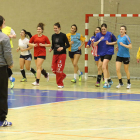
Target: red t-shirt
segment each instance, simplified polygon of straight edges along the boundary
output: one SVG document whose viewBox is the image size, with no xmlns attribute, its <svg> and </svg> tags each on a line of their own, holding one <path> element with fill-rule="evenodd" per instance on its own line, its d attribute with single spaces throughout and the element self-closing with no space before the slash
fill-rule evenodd
<svg viewBox="0 0 140 140">
<path fill-rule="evenodd" d="M 34 57 L 42 56 L 46 56 L 46 47 L 40 46 L 39 45 L 40 43 L 45 44 L 51 44 L 47 36 L 43 35 L 40 37 L 39 38 L 37 34 L 33 36 L 32 36 L 29 42 L 32 43 L 37 44 L 36 48 L 35 46 L 34 49 Z"/>
</svg>

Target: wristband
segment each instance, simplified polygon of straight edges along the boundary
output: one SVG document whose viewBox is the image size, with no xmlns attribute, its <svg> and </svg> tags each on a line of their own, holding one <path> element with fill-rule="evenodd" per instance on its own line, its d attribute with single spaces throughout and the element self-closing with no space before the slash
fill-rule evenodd
<svg viewBox="0 0 140 140">
<path fill-rule="evenodd" d="M 98 41 L 100 42 L 102 40 L 99 39 Z"/>
</svg>

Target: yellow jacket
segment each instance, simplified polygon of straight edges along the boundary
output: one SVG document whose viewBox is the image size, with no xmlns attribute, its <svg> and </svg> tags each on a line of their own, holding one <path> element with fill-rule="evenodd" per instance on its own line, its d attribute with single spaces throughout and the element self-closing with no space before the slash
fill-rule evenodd
<svg viewBox="0 0 140 140">
<path fill-rule="evenodd" d="M 138 50 L 136 58 L 139 59 L 140 59 L 140 48 L 139 46 L 139 50 Z"/>
</svg>

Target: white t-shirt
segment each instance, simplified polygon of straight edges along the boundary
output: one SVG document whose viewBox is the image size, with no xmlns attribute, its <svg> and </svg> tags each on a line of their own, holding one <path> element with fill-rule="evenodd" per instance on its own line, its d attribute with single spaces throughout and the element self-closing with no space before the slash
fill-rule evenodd
<svg viewBox="0 0 140 140">
<path fill-rule="evenodd" d="M 16 35 L 15 31 L 12 29 L 11 30 L 10 35 Z"/>
<path fill-rule="evenodd" d="M 29 40 L 28 38 L 24 38 L 26 39 L 21 40 L 23 39 L 19 39 L 18 45 L 20 49 L 24 49 L 28 48 Z M 26 51 L 24 51 L 19 54 L 23 55 L 29 55 L 30 53 L 30 51 L 28 50 Z"/>
</svg>

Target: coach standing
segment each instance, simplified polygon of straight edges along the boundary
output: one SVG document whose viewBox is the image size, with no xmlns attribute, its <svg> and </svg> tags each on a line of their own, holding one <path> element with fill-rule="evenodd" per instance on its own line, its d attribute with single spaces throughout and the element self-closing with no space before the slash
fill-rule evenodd
<svg viewBox="0 0 140 140">
<path fill-rule="evenodd" d="M 7 67 L 12 68 L 13 66 L 13 61 L 11 51 L 11 47 L 9 37 L 3 33 L 2 34 L 1 28 L 2 30 L 3 20 L 4 20 L 2 16 L 0 16 L 0 75 L 1 73 L 0 78 L 0 126 L 10 126 L 13 124 L 10 122 L 6 121 L 6 116 L 8 113 L 8 101 L 7 103 L 8 95 L 8 78 Z"/>
</svg>

